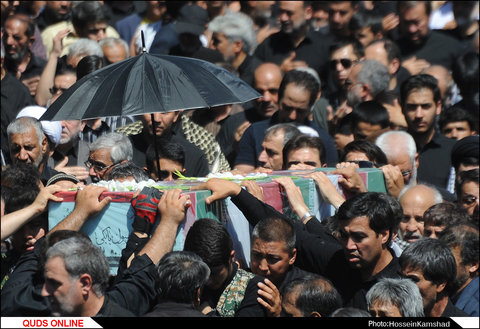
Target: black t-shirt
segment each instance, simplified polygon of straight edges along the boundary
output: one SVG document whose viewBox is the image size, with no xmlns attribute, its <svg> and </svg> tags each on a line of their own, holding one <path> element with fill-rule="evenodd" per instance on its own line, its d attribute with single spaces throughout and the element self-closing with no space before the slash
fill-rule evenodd
<svg viewBox="0 0 480 329">
<path fill-rule="evenodd" d="M 397 42 L 402 54 L 402 60 L 407 59 L 410 57 L 415 56 L 419 59 L 424 59 L 433 65 L 441 65 L 451 70 L 456 59 L 465 52 L 465 50 L 461 43 L 456 39 L 436 31 L 430 31 L 427 36 L 423 44 L 417 46 L 412 44 L 410 41 L 404 38 L 400 38 Z"/>
<path fill-rule="evenodd" d="M 328 48 L 331 41 L 331 35 L 323 35 L 310 29 L 303 41 L 296 47 L 295 46 L 290 38 L 290 36 L 281 31 L 273 34 L 266 38 L 255 50 L 254 55 L 263 62 L 272 62 L 279 65 L 289 56 L 291 52 L 296 52 L 295 60 L 305 61 L 308 65 L 310 67 L 316 70 L 322 81 L 326 81 L 325 79 L 328 73 L 329 50 Z"/>
</svg>

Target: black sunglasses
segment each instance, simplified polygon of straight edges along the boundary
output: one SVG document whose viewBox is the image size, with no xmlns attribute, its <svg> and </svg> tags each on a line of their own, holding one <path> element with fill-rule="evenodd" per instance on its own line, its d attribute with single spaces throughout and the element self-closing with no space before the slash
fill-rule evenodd
<svg viewBox="0 0 480 329">
<path fill-rule="evenodd" d="M 352 60 L 345 58 L 341 58 L 343 59 L 335 60 L 331 60 L 330 63 L 330 68 L 333 70 L 335 70 L 339 62 L 345 69 L 346 69 L 350 68 L 353 64 L 357 62 L 359 60 Z"/>
</svg>

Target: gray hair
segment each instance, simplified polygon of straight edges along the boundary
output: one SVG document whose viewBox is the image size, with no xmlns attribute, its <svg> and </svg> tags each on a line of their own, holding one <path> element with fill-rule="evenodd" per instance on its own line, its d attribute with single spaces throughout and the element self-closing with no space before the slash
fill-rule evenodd
<svg viewBox="0 0 480 329">
<path fill-rule="evenodd" d="M 17 118 L 8 125 L 7 130 L 7 134 L 10 141 L 11 134 L 24 134 L 32 127 L 35 129 L 39 144 L 42 145 L 43 140 L 45 136 L 41 122 L 35 118 L 31 117 L 21 117 Z"/>
<path fill-rule="evenodd" d="M 101 57 L 105 56 L 101 47 L 98 42 L 87 38 L 81 38 L 69 46 L 68 53 L 68 57 L 74 57 L 94 55 Z"/>
<path fill-rule="evenodd" d="M 110 132 L 96 139 L 90 146 L 90 152 L 95 151 L 101 149 L 109 149 L 111 159 L 114 164 L 120 163 L 121 161 L 126 160 L 131 161 L 133 158 L 133 147 L 131 142 L 127 135 L 120 133 L 114 132 Z"/>
<path fill-rule="evenodd" d="M 424 317 L 424 312 L 423 299 L 417 286 L 412 280 L 404 278 L 383 278 L 370 288 L 366 295 L 367 303 L 369 310 L 376 300 L 381 304 L 392 305 L 398 308 L 403 317 Z"/>
<path fill-rule="evenodd" d="M 65 264 L 65 268 L 68 273 L 71 280 L 73 280 L 84 274 L 89 274 L 92 279 L 92 291 L 98 296 L 102 296 L 105 292 L 108 286 L 109 278 L 109 263 L 102 250 L 97 247 L 87 238 L 75 236 L 58 242 L 47 250 L 46 257 L 47 261 L 55 257 L 59 257 L 63 259 Z"/>
<path fill-rule="evenodd" d="M 119 163 L 112 167 L 112 169 L 108 175 L 108 180 L 114 180 L 122 178 L 126 178 L 131 176 L 138 183 L 143 181 L 147 181 L 150 178 L 143 169 L 134 163 L 130 161 L 124 163 Z"/>
<path fill-rule="evenodd" d="M 416 144 L 414 138 L 407 132 L 398 130 L 400 131 L 390 131 L 383 133 L 376 138 L 375 144 L 384 152 L 387 157 L 388 161 L 398 155 L 399 151 L 404 150 L 406 151 L 413 165 L 414 165 L 415 161 L 415 157 L 417 152 Z"/>
<path fill-rule="evenodd" d="M 210 269 L 200 256 L 190 251 L 172 251 L 163 256 L 159 263 L 157 268 L 158 278 L 158 283 L 157 287 L 159 300 L 164 300 L 190 304 L 197 302 L 198 293 L 198 289 L 202 290 L 210 275 Z"/>
<path fill-rule="evenodd" d="M 120 45 L 124 47 L 126 51 L 127 57 L 128 59 L 129 55 L 129 46 L 127 43 L 127 42 L 120 38 L 111 37 L 107 37 L 107 38 L 100 40 L 98 43 L 102 50 L 103 51 L 103 47 L 105 46 L 107 48 L 112 47 L 118 45 Z M 102 52 L 102 57 L 103 55 L 103 53 Z"/>
<path fill-rule="evenodd" d="M 213 32 L 223 34 L 230 42 L 241 41 L 243 42 L 243 51 L 248 54 L 252 53 L 256 46 L 257 40 L 252 19 L 248 16 L 246 14 L 234 12 L 229 12 L 226 14 L 215 17 L 209 24 L 208 29 Z"/>
<path fill-rule="evenodd" d="M 283 146 L 292 138 L 300 134 L 301 134 L 301 132 L 294 123 L 280 123 L 272 126 L 267 129 L 265 133 L 265 138 L 275 135 L 280 132 L 284 132 Z"/>
<path fill-rule="evenodd" d="M 423 184 L 410 185 L 404 188 L 400 193 L 398 197 L 398 200 L 400 200 L 406 192 L 414 188 L 421 186 L 428 188 L 432 192 L 435 205 L 443 202 L 443 196 L 435 186 L 427 183 L 421 183 Z"/>
<path fill-rule="evenodd" d="M 357 82 L 359 83 L 368 84 L 370 87 L 370 92 L 374 98 L 381 92 L 389 89 L 390 76 L 387 67 L 378 61 L 374 60 L 364 60 L 360 62 L 362 66 L 357 76 Z"/>
</svg>

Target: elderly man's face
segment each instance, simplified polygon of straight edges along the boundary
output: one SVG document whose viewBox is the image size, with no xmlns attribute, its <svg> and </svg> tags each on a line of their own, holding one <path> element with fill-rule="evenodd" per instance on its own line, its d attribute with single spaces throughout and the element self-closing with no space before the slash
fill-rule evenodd
<svg viewBox="0 0 480 329">
<path fill-rule="evenodd" d="M 279 131 L 279 132 L 266 136 L 262 144 L 262 150 L 260 154 L 258 159 L 262 167 L 274 170 L 281 170 L 283 165 L 283 157 L 282 152 L 284 144 L 283 142 L 284 138 L 284 131 Z"/>
<path fill-rule="evenodd" d="M 422 186 L 417 186 L 409 190 L 401 197 L 400 202 L 402 206 L 404 216 L 399 225 L 399 237 L 405 241 L 411 243 L 415 242 L 423 236 L 424 232 L 424 221 L 423 216 L 426 210 L 435 204 L 434 196 L 430 189 Z"/>
<path fill-rule="evenodd" d="M 60 141 L 60 145 L 66 144 L 70 142 L 75 139 L 82 130 L 85 125 L 85 123 L 80 120 L 63 120 L 62 122 L 61 120 L 62 129 L 62 133 Z"/>
<path fill-rule="evenodd" d="M 110 150 L 103 148 L 104 149 L 99 149 L 91 152 L 87 161 L 89 164 L 89 174 L 93 182 L 98 182 L 99 180 L 106 179 L 114 164 L 111 158 L 110 154 Z"/>
<path fill-rule="evenodd" d="M 27 27 L 27 23 L 22 21 L 18 19 L 9 19 L 5 24 L 3 35 L 3 39 L 6 55 L 5 56 L 14 60 L 19 61 L 23 59 L 27 53 L 30 46 L 31 46 L 32 40 L 27 37 L 26 33 Z"/>
<path fill-rule="evenodd" d="M 60 257 L 53 257 L 46 262 L 45 267 L 45 282 L 42 291 L 42 296 L 47 297 L 50 301 L 52 312 L 54 316 L 80 316 L 77 310 L 79 305 L 83 303 L 82 285 L 79 278 L 72 280 L 65 267 L 65 261 Z"/>
<path fill-rule="evenodd" d="M 45 136 L 40 144 L 35 128 L 32 126 L 23 133 L 16 133 L 9 135 L 10 155 L 13 162 L 20 162 L 31 163 L 38 167 L 42 164 L 44 158 L 48 150 L 48 142 Z"/>
</svg>

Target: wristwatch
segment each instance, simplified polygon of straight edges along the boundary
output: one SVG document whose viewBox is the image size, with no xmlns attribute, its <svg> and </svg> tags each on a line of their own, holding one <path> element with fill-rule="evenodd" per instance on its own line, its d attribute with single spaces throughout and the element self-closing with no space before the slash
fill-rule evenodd
<svg viewBox="0 0 480 329">
<path fill-rule="evenodd" d="M 309 217 L 313 217 L 315 216 L 312 212 L 308 211 L 302 216 L 301 221 L 303 223 L 304 223 L 306 219 L 311 218 Z"/>
</svg>

